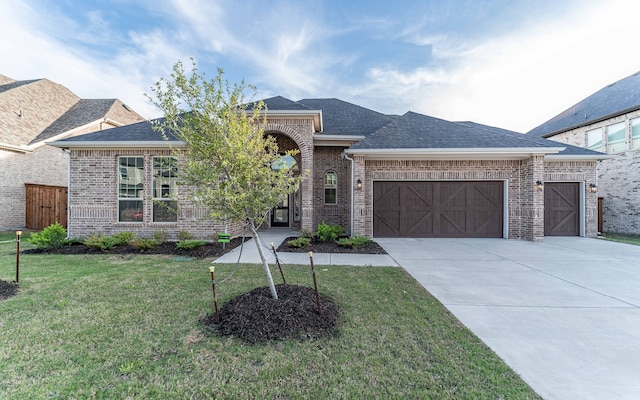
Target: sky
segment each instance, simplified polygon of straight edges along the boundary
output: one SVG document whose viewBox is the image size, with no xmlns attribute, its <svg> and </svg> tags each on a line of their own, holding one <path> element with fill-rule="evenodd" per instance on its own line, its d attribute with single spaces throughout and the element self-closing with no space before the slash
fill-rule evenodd
<svg viewBox="0 0 640 400">
<path fill-rule="evenodd" d="M 82 98 L 118 98 L 147 119 L 162 116 L 145 95 L 160 78 L 168 77 L 174 64 L 180 60 L 188 66 L 192 57 L 200 70 L 212 79 L 220 67 L 230 82 L 244 81 L 258 88 L 257 99 L 280 95 L 295 101 L 306 98 L 337 98 L 386 114 L 401 114 L 412 111 L 452 121 L 471 121 L 525 133 L 605 86 L 640 70 L 640 52 L 638 48 L 640 4 L 637 0 L 384 0 L 266 0 L 0 0 L 0 73 L 17 80 L 45 78 L 65 86 Z"/>
</svg>

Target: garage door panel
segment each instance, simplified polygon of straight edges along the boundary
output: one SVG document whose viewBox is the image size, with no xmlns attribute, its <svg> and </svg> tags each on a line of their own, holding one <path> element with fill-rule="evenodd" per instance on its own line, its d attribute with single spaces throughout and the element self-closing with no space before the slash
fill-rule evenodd
<svg viewBox="0 0 640 400">
<path fill-rule="evenodd" d="M 482 181 L 476 182 L 454 181 L 386 182 L 374 182 L 374 236 L 381 237 L 502 237 L 503 221 L 503 183 L 498 181 Z M 390 215 L 390 210 L 397 213 Z M 388 229 L 391 224 L 393 230 Z"/>
<path fill-rule="evenodd" d="M 576 182 L 546 182 L 544 190 L 544 213 L 545 223 L 544 234 L 547 236 L 579 236 L 580 232 L 580 184 Z"/>
</svg>

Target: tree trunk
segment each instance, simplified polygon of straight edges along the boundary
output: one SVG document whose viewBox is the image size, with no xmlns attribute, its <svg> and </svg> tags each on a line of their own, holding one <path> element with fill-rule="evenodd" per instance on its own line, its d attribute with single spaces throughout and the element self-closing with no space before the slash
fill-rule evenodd
<svg viewBox="0 0 640 400">
<path fill-rule="evenodd" d="M 273 299 L 277 300 L 278 297 L 274 283 L 261 243 L 258 233 L 253 223 L 249 223 L 250 231 L 251 229 L 252 236 L 256 244 L 263 266 L 269 285 L 271 293 Z"/>
</svg>

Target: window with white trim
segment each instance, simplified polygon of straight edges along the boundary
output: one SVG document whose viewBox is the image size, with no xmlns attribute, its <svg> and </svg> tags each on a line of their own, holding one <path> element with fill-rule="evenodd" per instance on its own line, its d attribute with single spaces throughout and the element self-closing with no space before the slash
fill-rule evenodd
<svg viewBox="0 0 640 400">
<path fill-rule="evenodd" d="M 118 222 L 143 222 L 143 216 L 144 177 L 144 157 L 118 157 L 118 181 L 119 185 L 118 192 Z"/>
<path fill-rule="evenodd" d="M 640 149 L 640 118 L 636 118 L 631 120 L 631 148 L 634 149 Z"/>
<path fill-rule="evenodd" d="M 177 175 L 178 169 L 176 157 L 152 157 L 152 164 L 153 168 L 152 173 L 152 212 L 153 222 L 177 222 L 177 202 L 176 198 L 177 190 Z"/>
<path fill-rule="evenodd" d="M 324 203 L 332 205 L 337 203 L 337 174 L 332 171 L 327 171 L 324 176 Z"/>
<path fill-rule="evenodd" d="M 627 149 L 626 140 L 626 135 L 625 122 L 620 122 L 606 127 L 607 143 L 607 153 L 616 153 L 624 151 Z"/>
<path fill-rule="evenodd" d="M 586 132 L 586 136 L 587 148 L 591 150 L 598 151 L 603 151 L 603 137 L 602 128 L 596 128 L 598 129 L 591 130 Z"/>
</svg>

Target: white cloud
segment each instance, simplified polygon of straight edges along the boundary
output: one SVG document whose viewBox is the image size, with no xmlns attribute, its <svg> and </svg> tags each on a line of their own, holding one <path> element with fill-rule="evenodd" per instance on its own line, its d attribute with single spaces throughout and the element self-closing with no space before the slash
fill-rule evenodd
<svg viewBox="0 0 640 400">
<path fill-rule="evenodd" d="M 557 114 L 595 91 L 608 84 L 640 70 L 640 53 L 634 50 L 637 44 L 637 17 L 640 13 L 640 4 L 620 0 L 603 2 L 596 7 L 576 8 L 574 13 L 528 26 L 507 36 L 491 39 L 472 48 L 455 51 L 456 45 L 441 49 L 448 43 L 428 38 L 422 42 L 434 46 L 435 53 L 447 67 L 425 67 L 407 71 L 373 69 L 368 72 L 370 82 L 357 90 L 363 98 L 377 97 L 399 113 L 398 107 L 406 106 L 423 113 L 451 120 L 469 120 L 519 131 L 527 131 Z"/>
</svg>

